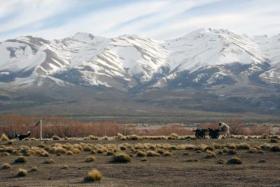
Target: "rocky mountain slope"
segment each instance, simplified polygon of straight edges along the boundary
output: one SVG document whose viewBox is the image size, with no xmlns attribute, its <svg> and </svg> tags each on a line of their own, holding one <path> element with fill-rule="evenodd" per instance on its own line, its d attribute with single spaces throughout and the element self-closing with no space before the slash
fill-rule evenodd
<svg viewBox="0 0 280 187">
<path fill-rule="evenodd" d="M 75 92 L 66 94 L 64 90 L 79 90 L 80 94 L 86 89 L 91 91 L 83 99 L 95 97 L 97 90 L 102 90 L 105 96 L 109 91 L 128 100 L 127 102 L 148 101 L 157 105 L 171 106 L 178 107 L 176 103 L 178 92 L 183 93 L 183 97 L 196 98 L 197 102 L 186 101 L 184 108 L 204 109 L 202 100 L 221 100 L 225 103 L 233 99 L 235 103 L 242 102 L 247 105 L 244 110 L 257 107 L 261 110 L 279 111 L 280 105 L 278 100 L 280 87 L 280 35 L 270 37 L 266 36 L 251 37 L 244 35 L 238 35 L 226 30 L 200 29 L 178 38 L 166 41 L 158 41 L 133 35 L 125 35 L 113 38 L 98 37 L 88 33 L 78 33 L 73 36 L 58 40 L 50 40 L 29 36 L 21 37 L 0 42 L 0 104 L 4 110 L 18 104 L 11 105 L 11 100 L 17 103 L 17 99 L 34 103 L 34 95 L 39 96 L 37 102 L 49 103 L 55 100 L 77 101 L 81 100 L 73 96 Z M 54 87 L 57 93 L 63 92 L 63 97 L 54 93 Z M 152 98 L 149 93 L 158 93 Z M 236 110 L 241 110 L 242 106 L 238 106 Z M 197 93 L 204 93 L 200 98 Z M 230 110 L 231 106 L 224 107 Z M 206 107 L 208 111 L 212 107 Z M 104 99 L 104 104 L 108 100 Z"/>
</svg>

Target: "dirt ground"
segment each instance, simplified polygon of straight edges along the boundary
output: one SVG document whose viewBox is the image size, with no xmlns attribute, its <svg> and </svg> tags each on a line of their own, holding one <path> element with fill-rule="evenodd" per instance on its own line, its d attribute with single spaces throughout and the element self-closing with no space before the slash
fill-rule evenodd
<svg viewBox="0 0 280 187">
<path fill-rule="evenodd" d="M 53 146 L 57 144 L 82 144 L 97 149 L 96 145 L 105 147 L 110 146 L 116 147 L 129 154 L 132 158 L 131 162 L 125 163 L 112 163 L 111 161 L 113 156 L 106 151 L 101 152 L 82 149 L 81 152 L 73 155 L 50 153 L 48 157 L 37 156 L 35 155 L 25 156 L 27 163 L 15 164 L 12 162 L 22 154 L 18 152 L 8 155 L 0 155 L 0 164 L 10 163 L 12 169 L 0 169 L 0 186 L 24 186 L 28 187 L 37 186 L 99 186 L 118 187 L 131 186 L 135 187 L 171 186 L 257 186 L 280 186 L 280 151 L 276 149 L 272 151 L 268 148 L 261 147 L 261 145 L 280 146 L 279 141 L 271 143 L 271 139 L 244 139 L 230 138 L 232 139 L 212 140 L 207 139 L 203 140 L 188 139 L 178 140 L 90 140 L 47 141 L 41 142 L 37 140 L 19 141 L 14 142 L 10 145 L 2 142 L 0 146 L 0 153 L 4 152 L 3 148 L 10 147 L 19 151 L 21 146 L 26 145 L 30 147 L 39 146 L 44 148 Z M 98 169 L 103 175 L 101 182 L 89 183 L 84 183 L 83 179 L 92 168 Z M 137 150 L 147 151 L 151 150 L 157 152 L 160 150 L 168 151 L 172 155 L 166 155 L 138 157 L 136 154 Z M 16 174 L 19 167 L 28 170 L 35 166 L 38 168 L 38 171 L 30 172 L 24 177 L 17 177 Z M 237 155 L 241 160 L 243 164 L 229 165 L 226 161 Z M 237 148 L 231 145 L 236 145 L 245 142 L 249 149 Z M 92 155 L 97 158 L 94 162 L 85 162 L 85 158 Z M 51 164 L 43 164 L 44 160 L 53 159 L 55 162 Z M 198 146 L 192 150 L 183 145 L 191 145 Z M 136 144 L 146 145 L 146 148 L 137 148 Z M 215 155 L 207 159 L 209 151 Z M 63 169 L 64 164 L 70 167 L 66 169 Z M 213 148 L 202 148 L 207 145 Z"/>
</svg>

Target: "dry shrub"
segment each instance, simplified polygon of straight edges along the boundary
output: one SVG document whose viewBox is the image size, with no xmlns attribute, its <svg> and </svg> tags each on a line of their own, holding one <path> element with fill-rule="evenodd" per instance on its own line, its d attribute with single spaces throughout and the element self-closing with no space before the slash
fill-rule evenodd
<svg viewBox="0 0 280 187">
<path fill-rule="evenodd" d="M 70 169 L 69 168 L 69 166 L 68 165 L 64 165 L 60 168 L 64 170 Z"/>
<path fill-rule="evenodd" d="M 115 163 L 127 163 L 131 161 L 131 157 L 127 154 L 123 152 L 120 152 L 116 153 L 113 155 L 112 162 Z"/>
<path fill-rule="evenodd" d="M 273 152 L 280 152 L 280 146 L 278 145 L 273 145 L 270 150 Z"/>
<path fill-rule="evenodd" d="M 233 157 L 227 161 L 227 164 L 232 165 L 238 164 L 242 164 L 242 162 L 240 158 L 235 156 L 236 157 Z"/>
<path fill-rule="evenodd" d="M 20 164 L 28 162 L 27 161 L 25 157 L 21 156 L 17 158 L 16 158 L 13 163 L 16 164 Z"/>
<path fill-rule="evenodd" d="M 4 142 L 5 141 L 9 141 L 9 140 L 8 136 L 4 133 L 3 133 L 0 138 L 0 141 Z"/>
<path fill-rule="evenodd" d="M 207 155 L 205 157 L 206 159 L 215 158 L 216 158 L 216 153 L 212 151 L 207 151 Z"/>
<path fill-rule="evenodd" d="M 236 144 L 236 149 L 242 150 L 246 150 L 250 149 L 250 145 L 249 145 L 246 143 L 239 143 L 241 144 Z"/>
<path fill-rule="evenodd" d="M 84 179 L 84 182 L 96 182 L 101 180 L 102 179 L 102 175 L 101 172 L 96 169 L 92 169 L 94 170 L 89 171 L 87 175 Z"/>
<path fill-rule="evenodd" d="M 225 164 L 225 161 L 223 159 L 219 159 L 218 161 L 217 159 L 217 164 Z"/>
<path fill-rule="evenodd" d="M 172 156 L 172 153 L 169 151 L 165 151 L 161 154 L 166 157 L 171 156 Z"/>
<path fill-rule="evenodd" d="M 143 151 L 137 151 L 136 154 L 137 157 L 145 157 L 147 154 Z"/>
<path fill-rule="evenodd" d="M 11 169 L 11 165 L 8 163 L 4 163 L 3 165 L 2 163 L 1 169 L 6 170 L 7 169 Z"/>
<path fill-rule="evenodd" d="M 48 159 L 42 162 L 44 164 L 54 164 L 56 162 L 52 159 Z"/>
<path fill-rule="evenodd" d="M 18 177 L 25 177 L 27 175 L 28 171 L 24 169 L 20 168 L 19 168 L 16 175 Z"/>
<path fill-rule="evenodd" d="M 38 171 L 38 168 L 35 166 L 33 167 L 28 171 L 29 173 Z"/>
<path fill-rule="evenodd" d="M 53 135 L 52 138 L 52 140 L 61 140 L 61 138 L 59 136 L 55 135 Z"/>
<path fill-rule="evenodd" d="M 26 133 L 26 131 L 30 130 L 33 137 L 39 138 L 39 127 L 34 127 L 34 123 L 40 119 L 43 119 L 44 135 L 45 138 L 51 138 L 55 135 L 62 137 L 85 137 L 90 135 L 101 136 L 116 136 L 118 132 L 123 132 L 124 126 L 117 123 L 109 121 L 90 123 L 92 122 L 81 122 L 76 120 L 68 119 L 62 117 L 52 116 L 31 116 L 9 115 L 0 115 L 0 132 L 6 133 L 8 137 L 14 137 L 14 132 L 21 133 Z"/>
<path fill-rule="evenodd" d="M 96 158 L 95 156 L 90 156 L 86 158 L 85 161 L 86 162 L 93 162 L 97 159 Z"/>
<path fill-rule="evenodd" d="M 160 156 L 160 154 L 154 151 L 148 151 L 147 154 L 148 157 L 156 157 Z"/>
</svg>

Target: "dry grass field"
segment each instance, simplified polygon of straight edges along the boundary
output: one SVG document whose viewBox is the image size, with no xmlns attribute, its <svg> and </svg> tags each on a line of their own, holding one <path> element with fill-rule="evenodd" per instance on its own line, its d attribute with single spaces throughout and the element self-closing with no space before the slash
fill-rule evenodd
<svg viewBox="0 0 280 187">
<path fill-rule="evenodd" d="M 56 137 L 42 141 L 33 138 L 22 141 L 8 140 L 1 136 L 0 155 L 0 186 L 89 186 L 202 186 L 280 186 L 280 140 L 279 136 L 236 136 L 229 138 L 216 140 L 206 139 L 196 139 L 191 136 L 180 136 L 173 134 L 166 136 L 139 136 L 133 135 L 125 136 L 119 133 L 118 136 L 108 137 L 97 137 L 92 135 L 84 138 L 62 138 Z"/>
</svg>

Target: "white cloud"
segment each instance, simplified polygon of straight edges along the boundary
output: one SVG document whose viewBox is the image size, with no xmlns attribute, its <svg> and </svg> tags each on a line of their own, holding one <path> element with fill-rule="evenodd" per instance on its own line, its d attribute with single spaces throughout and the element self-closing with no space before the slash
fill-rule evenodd
<svg viewBox="0 0 280 187">
<path fill-rule="evenodd" d="M 39 27 L 48 24 L 46 20 L 52 17 L 56 19 L 61 19 L 58 15 L 62 12 L 70 11 L 75 7 L 79 8 L 82 3 L 87 3 L 90 1 L 66 0 L 11 0 L 0 2 L 0 20 L 13 14 L 18 15 L 0 23 L 0 38 L 4 39 L 18 36 L 19 35 L 34 35 L 49 38 L 59 38 L 68 36 L 76 32 L 90 32 L 97 35 L 108 36 L 114 36 L 124 34 L 137 34 L 160 39 L 171 38 L 179 36 L 198 28 L 207 27 L 228 29 L 238 33 L 257 34 L 275 34 L 280 31 L 280 26 L 279 21 L 280 15 L 279 11 L 280 7 L 280 2 L 275 0 L 258 0 L 250 1 L 250 6 L 246 6 L 242 9 L 234 10 L 228 12 L 218 9 L 210 14 L 201 14 L 193 16 L 183 16 L 183 12 L 188 11 L 194 8 L 198 9 L 202 6 L 216 2 L 231 3 L 235 1 L 224 0 L 140 0 L 115 6 L 109 5 L 91 11 L 78 16 L 72 16 L 70 21 L 64 22 L 56 27 Z M 30 29 L 25 28 L 31 25 Z M 213 8 L 213 6 L 209 6 L 209 9 Z M 33 28 L 41 28 L 39 29 L 32 29 Z"/>
</svg>

